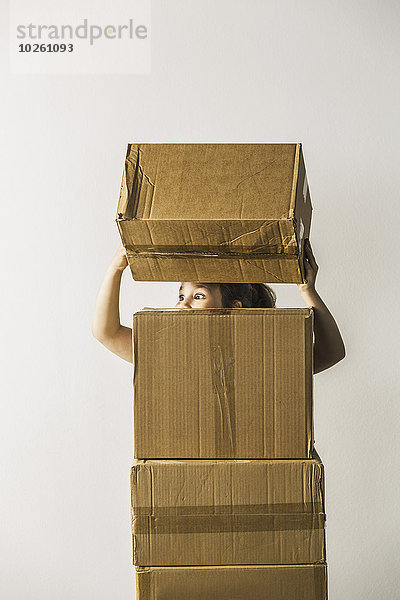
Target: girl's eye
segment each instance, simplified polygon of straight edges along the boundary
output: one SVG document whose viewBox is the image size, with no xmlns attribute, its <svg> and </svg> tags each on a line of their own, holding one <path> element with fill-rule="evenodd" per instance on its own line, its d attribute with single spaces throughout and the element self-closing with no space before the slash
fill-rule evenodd
<svg viewBox="0 0 400 600">
<path fill-rule="evenodd" d="M 183 295 L 179 295 L 178 297 L 178 301 L 180 302 L 183 301 L 184 296 Z"/>
<path fill-rule="evenodd" d="M 205 295 L 200 293 L 196 293 L 198 294 L 195 294 L 194 298 L 197 299 L 205 299 Z"/>
</svg>

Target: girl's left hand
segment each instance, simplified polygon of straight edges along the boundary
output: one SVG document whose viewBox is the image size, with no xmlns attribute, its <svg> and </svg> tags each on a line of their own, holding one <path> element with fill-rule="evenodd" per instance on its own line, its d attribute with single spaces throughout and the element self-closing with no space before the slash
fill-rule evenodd
<svg viewBox="0 0 400 600">
<path fill-rule="evenodd" d="M 300 291 L 309 289 L 315 287 L 315 282 L 318 270 L 318 266 L 314 257 L 309 239 L 304 239 L 304 256 L 303 258 L 304 262 L 305 278 L 306 280 L 304 284 L 298 284 Z"/>
</svg>

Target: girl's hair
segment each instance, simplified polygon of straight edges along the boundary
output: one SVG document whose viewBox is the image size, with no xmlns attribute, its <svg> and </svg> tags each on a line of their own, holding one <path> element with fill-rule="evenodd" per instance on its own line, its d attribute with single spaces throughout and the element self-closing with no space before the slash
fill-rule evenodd
<svg viewBox="0 0 400 600">
<path fill-rule="evenodd" d="M 221 292 L 223 307 L 229 308 L 233 307 L 235 299 L 241 301 L 243 308 L 274 308 L 276 301 L 276 295 L 272 289 L 267 285 L 263 283 L 221 283 L 219 284 Z"/>
</svg>

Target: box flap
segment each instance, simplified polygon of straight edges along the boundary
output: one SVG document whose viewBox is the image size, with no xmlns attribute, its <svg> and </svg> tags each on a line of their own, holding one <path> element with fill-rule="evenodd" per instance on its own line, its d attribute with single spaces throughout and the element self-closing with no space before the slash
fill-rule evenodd
<svg viewBox="0 0 400 600">
<path fill-rule="evenodd" d="M 193 517 L 227 515 L 263 516 L 268 515 L 293 515 L 296 522 L 296 515 L 324 513 L 323 496 L 324 471 L 322 462 L 318 458 L 303 460 L 223 460 L 141 461 L 137 460 L 132 467 L 132 507 L 135 515 L 162 516 L 187 516 Z M 250 527 L 258 522 L 256 518 L 247 522 Z M 271 521 L 275 526 L 279 528 L 279 518 Z M 220 518 L 219 525 L 224 528 L 225 521 Z M 287 528 L 288 519 L 280 521 Z M 238 525 L 245 522 L 238 520 Z M 268 522 L 264 519 L 264 527 Z M 305 521 L 300 518 L 299 523 Z M 210 526 L 207 520 L 205 525 Z"/>
</svg>

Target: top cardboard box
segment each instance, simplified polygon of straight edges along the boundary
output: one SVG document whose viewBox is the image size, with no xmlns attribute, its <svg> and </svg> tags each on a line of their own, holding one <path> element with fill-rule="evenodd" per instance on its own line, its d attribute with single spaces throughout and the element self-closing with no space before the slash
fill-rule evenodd
<svg viewBox="0 0 400 600">
<path fill-rule="evenodd" d="M 301 144 L 128 144 L 117 213 L 117 222 L 134 280 L 143 281 L 265 282 L 274 283 L 300 283 L 304 281 L 303 260 L 303 240 L 309 236 L 312 209 Z"/>
</svg>

